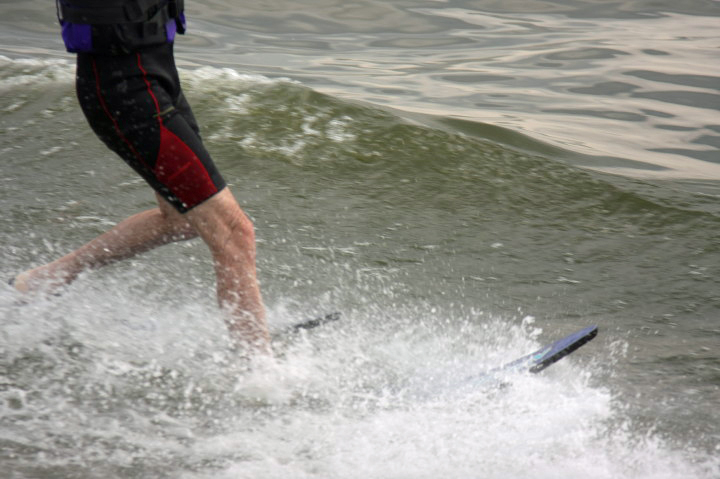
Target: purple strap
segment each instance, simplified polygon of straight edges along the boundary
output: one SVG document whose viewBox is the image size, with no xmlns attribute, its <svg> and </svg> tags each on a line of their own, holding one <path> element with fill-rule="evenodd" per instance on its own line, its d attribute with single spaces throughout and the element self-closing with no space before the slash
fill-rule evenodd
<svg viewBox="0 0 720 479">
<path fill-rule="evenodd" d="M 66 47 L 69 52 L 88 52 L 92 50 L 92 41 L 91 26 L 86 24 L 76 24 L 65 22 L 61 22 L 62 28 L 62 37 Z"/>
<path fill-rule="evenodd" d="M 166 28 L 167 40 L 170 44 L 174 41 L 176 34 L 179 30 L 179 33 L 184 34 L 186 27 L 186 23 L 185 14 L 181 13 L 178 19 L 171 18 L 166 24 Z M 178 26 L 180 28 L 178 31 Z"/>
</svg>

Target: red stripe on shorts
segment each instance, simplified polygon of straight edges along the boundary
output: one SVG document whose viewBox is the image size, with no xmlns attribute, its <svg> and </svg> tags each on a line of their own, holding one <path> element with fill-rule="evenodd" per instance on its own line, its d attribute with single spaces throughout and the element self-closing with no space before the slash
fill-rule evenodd
<svg viewBox="0 0 720 479">
<path fill-rule="evenodd" d="M 173 195 L 183 202 L 186 207 L 191 208 L 218 192 L 215 185 L 202 162 L 191 148 L 175 134 L 164 126 L 161 116 L 160 106 L 157 98 L 153 92 L 147 73 L 143 67 L 140 53 L 137 53 L 137 63 L 147 87 L 148 92 L 156 106 L 157 117 L 161 135 L 157 159 L 155 165 L 152 169 L 159 181 L 169 188 Z"/>
</svg>

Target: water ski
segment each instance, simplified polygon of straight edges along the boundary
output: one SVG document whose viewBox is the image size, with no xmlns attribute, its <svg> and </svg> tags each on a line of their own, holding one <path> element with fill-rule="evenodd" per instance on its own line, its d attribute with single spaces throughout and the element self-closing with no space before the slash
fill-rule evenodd
<svg viewBox="0 0 720 479">
<path fill-rule="evenodd" d="M 598 326 L 589 326 L 562 338 L 541 348 L 536 351 L 483 373 L 472 375 L 455 384 L 455 388 L 470 387 L 491 384 L 504 384 L 502 376 L 515 372 L 521 372 L 538 373 L 576 350 L 596 337 L 598 333 Z"/>
</svg>

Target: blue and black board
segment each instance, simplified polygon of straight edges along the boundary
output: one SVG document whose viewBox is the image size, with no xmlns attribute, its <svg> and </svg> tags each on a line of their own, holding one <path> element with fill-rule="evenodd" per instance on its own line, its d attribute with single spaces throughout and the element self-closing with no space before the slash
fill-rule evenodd
<svg viewBox="0 0 720 479">
<path fill-rule="evenodd" d="M 482 375 L 491 375 L 501 372 L 524 371 L 535 373 L 539 372 L 575 351 L 596 337 L 598 333 L 598 326 L 589 326 L 552 343 L 532 353 L 493 369 Z M 340 319 L 340 313 L 334 312 L 321 317 L 308 320 L 291 326 L 285 330 L 284 334 L 298 333 L 303 330 L 308 330 Z"/>
<path fill-rule="evenodd" d="M 493 370 L 490 373 L 502 371 L 519 371 L 526 370 L 532 373 L 538 373 L 559 360 L 575 351 L 582 346 L 596 337 L 598 330 L 598 326 L 590 326 L 565 337 L 528 355 L 522 357 Z"/>
<path fill-rule="evenodd" d="M 501 373 L 522 372 L 538 373 L 586 344 L 598 335 L 598 326 L 589 326 L 554 342 L 532 353 L 483 373 L 468 377 L 455 386 L 486 383 L 487 382 L 497 382 Z M 300 332 L 304 330 L 309 330 L 340 319 L 340 313 L 332 313 L 318 318 L 310 319 L 287 328 L 281 335 L 286 335 Z"/>
<path fill-rule="evenodd" d="M 490 382 L 498 382 L 501 374 L 516 372 L 523 372 L 538 373 L 576 350 L 590 341 L 598 335 L 598 326 L 589 326 L 552 343 L 532 353 L 481 374 L 470 377 L 461 382 L 466 385 L 473 384 L 480 384 Z"/>
<path fill-rule="evenodd" d="M 590 341 L 597 336 L 598 326 L 590 326 L 569 335 L 546 346 L 532 353 L 485 372 L 472 375 L 461 380 L 453 382 L 444 387 L 448 390 L 474 389 L 479 386 L 485 387 L 490 386 L 501 386 L 506 384 L 506 375 L 512 373 L 538 373 L 576 350 Z"/>
</svg>

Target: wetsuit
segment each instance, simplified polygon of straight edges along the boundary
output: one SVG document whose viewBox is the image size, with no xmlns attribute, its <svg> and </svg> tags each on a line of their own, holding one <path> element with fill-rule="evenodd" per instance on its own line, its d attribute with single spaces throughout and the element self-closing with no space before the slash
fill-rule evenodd
<svg viewBox="0 0 720 479">
<path fill-rule="evenodd" d="M 161 195 L 182 214 L 206 200 L 224 188 L 226 183 L 215 166 L 200 137 L 198 125 L 182 92 L 173 54 L 175 32 L 184 33 L 182 2 L 163 0 L 58 0 L 58 9 L 67 50 L 78 54 L 76 85 L 78 99 L 89 124 L 100 139 L 123 159 Z"/>
</svg>

